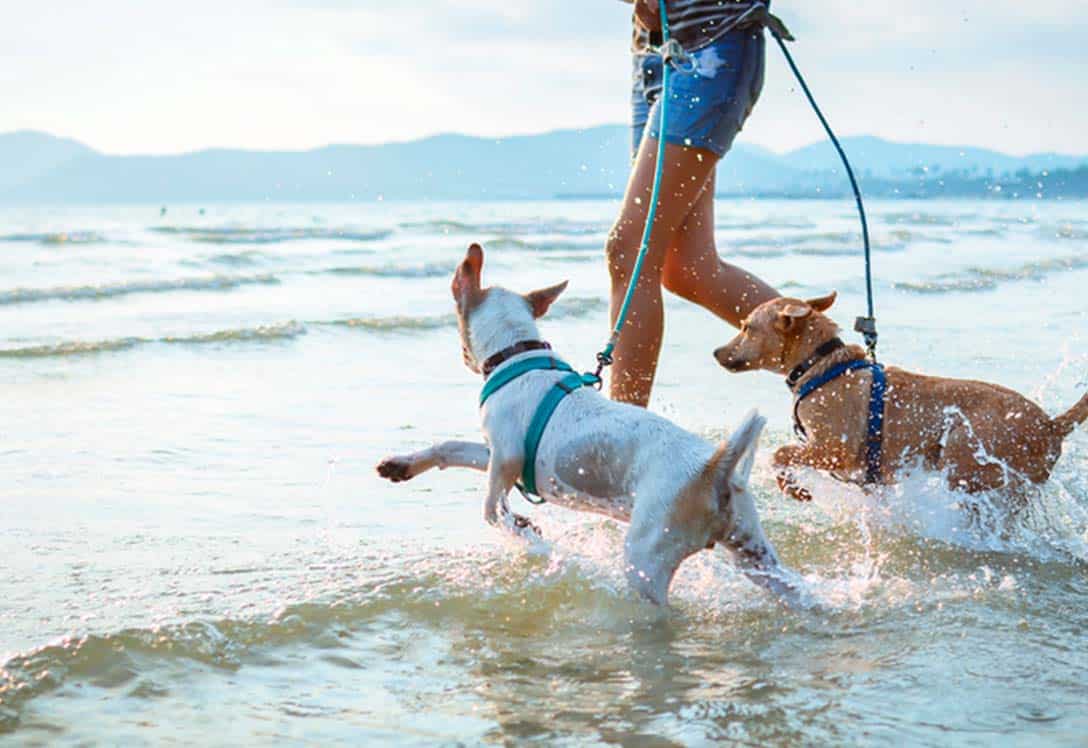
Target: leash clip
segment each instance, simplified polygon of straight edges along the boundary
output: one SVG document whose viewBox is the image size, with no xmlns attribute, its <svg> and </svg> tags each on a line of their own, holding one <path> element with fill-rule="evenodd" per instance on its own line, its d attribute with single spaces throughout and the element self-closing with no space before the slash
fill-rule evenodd
<svg viewBox="0 0 1088 748">
<path fill-rule="evenodd" d="M 600 392 L 603 385 L 602 375 L 604 368 L 613 364 L 613 357 L 603 351 L 596 353 L 596 359 L 598 363 L 595 371 L 592 375 L 596 381 L 590 385 Z"/>
<path fill-rule="evenodd" d="M 875 363 L 876 359 L 876 348 L 878 340 L 878 333 L 876 327 L 876 321 L 874 317 L 869 317 L 861 316 L 856 318 L 854 330 L 862 334 L 865 342 L 868 358 Z"/>
<path fill-rule="evenodd" d="M 658 52 L 662 58 L 663 64 L 670 64 L 679 72 L 686 74 L 694 73 L 697 67 L 696 63 L 693 57 L 685 51 L 682 45 L 674 39 L 670 38 L 662 45 L 658 48 Z"/>
</svg>

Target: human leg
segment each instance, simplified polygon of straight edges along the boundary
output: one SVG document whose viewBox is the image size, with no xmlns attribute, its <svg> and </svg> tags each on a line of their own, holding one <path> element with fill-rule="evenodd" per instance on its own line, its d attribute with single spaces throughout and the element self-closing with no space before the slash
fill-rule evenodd
<svg viewBox="0 0 1088 748">
<path fill-rule="evenodd" d="M 657 209 L 644 265 L 635 286 L 628 318 L 615 350 L 610 389 L 612 399 L 645 406 L 649 400 L 663 332 L 661 277 L 667 251 L 674 241 L 677 231 L 691 211 L 718 157 L 710 151 L 666 143 L 665 162 Z M 619 217 L 609 236 L 606 250 L 611 281 L 611 319 L 614 324 L 624 300 L 639 250 L 650 201 L 657 158 L 658 141 L 646 136 L 640 145 Z"/>
<path fill-rule="evenodd" d="M 665 288 L 676 295 L 698 304 L 735 327 L 758 305 L 781 294 L 763 280 L 739 267 L 722 261 L 717 250 L 714 234 L 714 195 L 715 179 L 712 173 L 689 214 L 677 232 L 672 246 L 666 254 L 661 279 Z"/>
</svg>

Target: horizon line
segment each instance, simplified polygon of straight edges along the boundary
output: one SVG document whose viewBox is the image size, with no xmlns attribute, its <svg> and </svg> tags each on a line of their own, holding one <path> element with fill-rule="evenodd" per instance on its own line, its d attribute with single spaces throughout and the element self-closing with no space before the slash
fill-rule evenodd
<svg viewBox="0 0 1088 748">
<path fill-rule="evenodd" d="M 628 129 L 629 125 L 621 123 L 602 123 L 581 127 L 556 128 L 530 133 L 516 133 L 504 135 L 483 135 L 454 132 L 441 132 L 409 139 L 367 143 L 332 142 L 305 148 L 260 149 L 230 146 L 210 146 L 198 149 L 170 152 L 114 153 L 100 150 L 73 136 L 56 134 L 45 130 L 26 128 L 0 132 L 0 138 L 16 135 L 28 135 L 41 136 L 73 143 L 89 150 L 98 155 L 110 157 L 134 158 L 145 157 L 160 158 L 181 157 L 222 151 L 260 154 L 275 153 L 292 153 L 299 154 L 312 153 L 331 148 L 375 148 L 422 143 L 443 138 L 462 138 L 471 140 L 500 142 L 510 140 L 536 138 L 567 133 L 584 133 L 589 131 L 610 128 Z M 998 150 L 985 146 L 915 141 L 902 141 L 871 134 L 841 135 L 840 140 L 872 139 L 899 146 L 917 146 L 977 150 L 1014 158 L 1026 158 L 1048 156 L 1088 159 L 1088 153 L 1078 154 L 1053 151 L 1036 151 L 1020 154 Z M 758 144 L 739 142 L 738 146 L 756 151 L 760 151 L 782 158 L 820 144 L 832 145 L 825 138 L 798 147 L 782 151 Z"/>
</svg>

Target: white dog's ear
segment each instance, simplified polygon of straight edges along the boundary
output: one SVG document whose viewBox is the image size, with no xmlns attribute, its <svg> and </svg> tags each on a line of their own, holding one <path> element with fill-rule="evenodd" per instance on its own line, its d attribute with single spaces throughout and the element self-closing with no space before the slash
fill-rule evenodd
<svg viewBox="0 0 1088 748">
<path fill-rule="evenodd" d="M 811 308 L 819 312 L 826 312 L 833 304 L 837 297 L 837 292 L 832 290 L 828 295 L 808 300 L 807 303 Z"/>
<path fill-rule="evenodd" d="M 451 289 L 455 298 L 460 300 L 480 290 L 483 259 L 483 251 L 479 244 L 474 243 L 469 246 L 464 259 L 458 266 L 453 279 Z"/>
<path fill-rule="evenodd" d="M 563 282 L 550 287 L 533 291 L 524 296 L 532 311 L 534 317 L 538 318 L 544 315 L 552 304 L 567 287 L 568 281 Z"/>
</svg>

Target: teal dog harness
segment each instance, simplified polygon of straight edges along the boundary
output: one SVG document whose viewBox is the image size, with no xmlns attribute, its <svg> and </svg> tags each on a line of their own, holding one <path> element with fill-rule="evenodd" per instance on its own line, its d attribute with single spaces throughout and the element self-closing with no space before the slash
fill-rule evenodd
<svg viewBox="0 0 1088 748">
<path fill-rule="evenodd" d="M 600 377 L 592 373 L 578 374 L 567 363 L 551 355 L 540 355 L 523 359 L 501 369 L 487 379 L 480 395 L 480 408 L 496 392 L 528 372 L 535 371 L 558 371 L 568 373 L 550 388 L 535 410 L 524 440 L 524 460 L 521 482 L 518 487 L 532 503 L 543 503 L 543 499 L 535 501 L 528 496 L 540 496 L 536 484 L 536 459 L 540 441 L 555 410 L 565 397 L 583 386 L 597 386 L 601 383 Z M 511 355 L 524 351 L 523 344 L 517 344 L 506 350 L 517 349 Z M 490 363 L 504 351 L 488 360 Z"/>
</svg>

